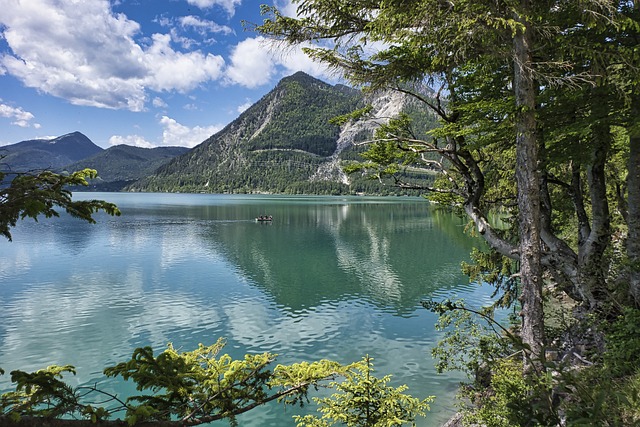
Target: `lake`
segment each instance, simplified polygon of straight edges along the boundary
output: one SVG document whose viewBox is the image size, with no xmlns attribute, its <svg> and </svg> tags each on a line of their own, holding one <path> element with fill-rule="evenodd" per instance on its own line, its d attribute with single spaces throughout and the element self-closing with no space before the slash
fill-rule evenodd
<svg viewBox="0 0 640 427">
<path fill-rule="evenodd" d="M 460 262 L 468 259 L 470 250 L 481 242 L 463 234 L 464 222 L 450 213 L 432 208 L 424 199 L 412 198 L 110 193 L 76 193 L 77 199 L 98 198 L 117 203 L 123 216 L 96 215 L 97 224 L 88 224 L 64 215 L 57 219 L 25 220 L 12 230 L 14 242 L 0 241 L 0 365 L 7 373 L 0 378 L 0 391 L 10 387 L 8 372 L 14 369 L 35 370 L 54 364 L 72 364 L 79 374 L 65 378 L 72 384 L 100 383 L 102 388 L 125 395 L 133 390 L 130 384 L 102 378 L 102 369 L 129 359 L 135 347 L 150 346 L 161 352 L 169 342 L 186 351 L 196 348 L 198 343 L 213 344 L 220 336 L 228 340 L 224 351 L 238 358 L 246 352 L 274 352 L 281 363 L 328 358 L 347 363 L 372 355 L 377 376 L 393 374 L 391 385 L 407 384 L 413 397 L 437 396 L 428 417 L 418 420 L 418 426 L 436 427 L 452 413 L 453 396 L 461 377 L 435 374 L 430 350 L 441 335 L 433 329 L 437 317 L 420 306 L 421 299 L 442 299 L 455 295 L 479 305 L 488 301 L 491 289 L 470 283 L 460 272 Z M 311 404 L 300 410 L 271 404 L 240 416 L 240 426 L 294 426 L 292 414 L 314 411 Z M 254 217 L 265 214 L 273 216 L 273 222 L 255 222 Z"/>
</svg>

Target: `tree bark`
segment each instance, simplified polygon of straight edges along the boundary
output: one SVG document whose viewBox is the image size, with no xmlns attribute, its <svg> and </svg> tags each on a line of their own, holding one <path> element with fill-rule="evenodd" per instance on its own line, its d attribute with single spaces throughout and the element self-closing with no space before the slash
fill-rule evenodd
<svg viewBox="0 0 640 427">
<path fill-rule="evenodd" d="M 628 227 L 627 252 L 630 264 L 629 285 L 630 295 L 635 302 L 636 306 L 640 308 L 640 123 L 636 123 L 630 134 L 630 141 L 628 166 L 627 187 L 628 194 L 627 198 L 628 204 Z M 631 110 L 635 112 L 635 118 L 640 117 L 640 97 L 636 97 L 635 107 Z"/>
<path fill-rule="evenodd" d="M 516 123 L 516 164 L 517 198 L 519 214 L 520 263 L 522 290 L 522 329 L 521 334 L 523 343 L 529 347 L 530 359 L 525 357 L 525 370 L 541 370 L 544 359 L 544 323 L 542 295 L 541 238 L 540 234 L 541 212 L 540 178 L 538 167 L 538 154 L 537 127 L 535 112 L 536 107 L 535 84 L 533 73 L 532 54 L 533 39 L 532 28 L 523 15 L 531 8 L 528 0 L 521 0 L 520 5 L 524 14 L 515 18 L 523 28 L 519 28 L 513 39 L 514 51 L 514 90 L 517 114 Z"/>
<path fill-rule="evenodd" d="M 629 282 L 629 294 L 635 303 L 636 307 L 640 308 L 640 89 L 637 82 L 631 100 L 631 113 L 630 111 L 631 122 L 628 128 L 629 137 L 630 139 L 627 182 L 627 192 L 628 220 L 627 253 L 630 265 Z M 633 0 L 635 16 L 637 20 L 640 12 L 640 0 Z M 637 65 L 637 59 L 635 65 Z"/>
<path fill-rule="evenodd" d="M 557 285 L 573 299 L 580 302 L 590 299 L 586 293 L 584 287 L 579 286 L 578 278 L 579 274 L 578 261 L 577 255 L 567 243 L 567 242 L 559 238 L 553 233 L 552 220 L 552 214 L 553 208 L 548 186 L 548 176 L 545 172 L 545 168 L 541 169 L 541 228 L 540 233 L 543 244 L 543 253 L 541 259 L 542 266 L 552 275 Z M 544 150 L 544 145 L 540 144 L 541 150 Z M 577 197 L 573 196 L 574 204 Z M 544 153 L 541 153 L 541 157 L 544 158 Z M 571 186 L 566 187 L 571 191 Z"/>
<path fill-rule="evenodd" d="M 592 130 L 593 145 L 591 161 L 587 169 L 591 207 L 591 225 L 586 239 L 579 243 L 578 258 L 580 274 L 579 279 L 579 285 L 584 288 L 590 299 L 585 301 L 591 309 L 595 308 L 598 301 L 603 299 L 606 279 L 605 265 L 602 261 L 606 249 L 610 242 L 610 213 L 607 195 L 605 168 L 611 143 L 610 124 L 603 115 L 595 118 L 595 123 Z M 594 97 L 594 103 L 598 102 L 597 91 Z"/>
</svg>

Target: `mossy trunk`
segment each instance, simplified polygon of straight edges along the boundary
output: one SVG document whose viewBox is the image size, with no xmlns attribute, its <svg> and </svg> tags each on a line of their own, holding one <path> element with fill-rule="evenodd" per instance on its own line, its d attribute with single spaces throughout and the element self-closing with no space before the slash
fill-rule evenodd
<svg viewBox="0 0 640 427">
<path fill-rule="evenodd" d="M 541 232 L 541 202 L 536 115 L 536 91 L 532 68 L 533 30 L 524 15 L 531 8 L 528 0 L 520 1 L 522 15 L 515 17 L 523 27 L 517 31 L 514 37 L 514 85 L 517 114 L 516 125 L 516 177 L 518 189 L 519 228 L 520 248 L 520 269 L 522 288 L 522 329 L 521 334 L 523 342 L 528 347 L 525 359 L 525 370 L 541 370 L 543 365 L 544 351 L 544 322 L 542 298 Z"/>
</svg>

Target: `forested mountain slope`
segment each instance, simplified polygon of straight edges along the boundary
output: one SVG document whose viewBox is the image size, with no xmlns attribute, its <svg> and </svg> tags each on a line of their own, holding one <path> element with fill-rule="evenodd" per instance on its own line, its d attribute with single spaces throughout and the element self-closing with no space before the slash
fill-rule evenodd
<svg viewBox="0 0 640 427">
<path fill-rule="evenodd" d="M 281 193 L 341 194 L 358 191 L 383 193 L 379 183 L 345 176 L 340 167 L 340 161 L 345 158 L 355 158 L 353 142 L 370 138 L 373 129 L 390 116 L 402 111 L 407 102 L 406 98 L 398 94 L 379 94 L 372 98 L 366 98 L 361 91 L 341 85 L 332 86 L 301 72 L 282 79 L 275 88 L 226 127 L 187 153 L 174 159 L 158 169 L 154 175 L 129 185 L 127 191 L 165 191 L 227 193 L 251 193 L 258 192 Z M 368 120 L 340 126 L 329 121 L 333 118 L 350 112 L 366 104 L 372 105 L 372 112 Z"/>
<path fill-rule="evenodd" d="M 64 169 L 69 172 L 86 168 L 98 170 L 98 179 L 91 181 L 91 188 L 95 190 L 108 191 L 119 191 L 127 184 L 152 174 L 157 168 L 171 159 L 188 151 L 187 147 L 168 147 L 144 148 L 125 145 L 118 145 L 109 148 L 91 157 L 65 166 Z"/>
<path fill-rule="evenodd" d="M 58 169 L 66 165 L 97 154 L 104 150 L 96 145 L 82 133 L 76 131 L 53 139 L 40 139 L 24 141 L 9 145 L 0 147 L 0 156 L 4 156 L 1 161 L 3 170 L 13 172 L 22 172 L 49 169 L 53 170 Z"/>
<path fill-rule="evenodd" d="M 363 98 L 360 92 L 340 85 L 332 86 L 300 72 L 282 80 L 274 89 L 222 130 L 187 153 L 176 158 L 158 169 L 155 175 L 131 185 L 128 189 L 136 191 L 231 192 L 290 192 L 291 186 L 309 180 L 321 164 L 336 151 L 340 127 L 329 123 L 330 118 L 350 112 L 361 104 Z"/>
</svg>

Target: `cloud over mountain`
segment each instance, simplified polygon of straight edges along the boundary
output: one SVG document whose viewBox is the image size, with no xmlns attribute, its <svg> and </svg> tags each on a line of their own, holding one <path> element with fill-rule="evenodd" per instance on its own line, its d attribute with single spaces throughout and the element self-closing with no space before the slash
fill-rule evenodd
<svg viewBox="0 0 640 427">
<path fill-rule="evenodd" d="M 22 127 L 27 127 L 32 126 L 37 129 L 41 126 L 37 123 L 32 123 L 32 121 L 35 117 L 32 113 L 25 110 L 19 107 L 14 107 L 6 104 L 0 103 L 0 117 L 9 118 L 13 120 L 12 124 Z"/>
</svg>

